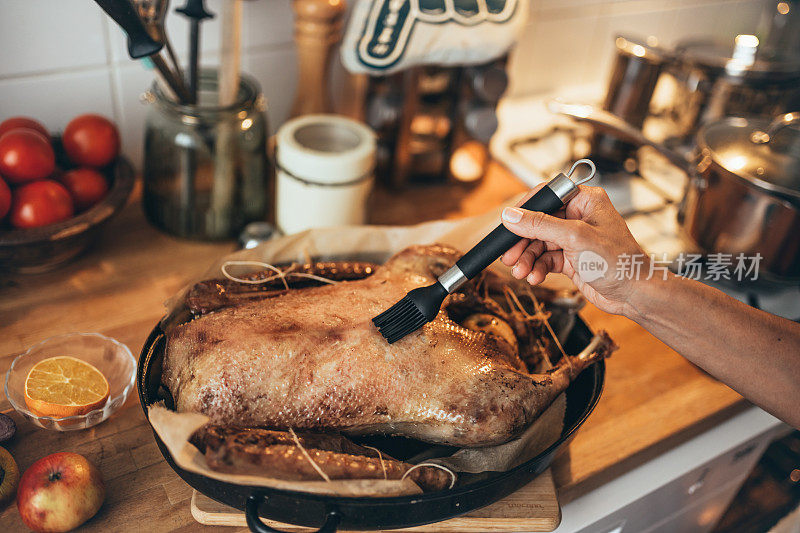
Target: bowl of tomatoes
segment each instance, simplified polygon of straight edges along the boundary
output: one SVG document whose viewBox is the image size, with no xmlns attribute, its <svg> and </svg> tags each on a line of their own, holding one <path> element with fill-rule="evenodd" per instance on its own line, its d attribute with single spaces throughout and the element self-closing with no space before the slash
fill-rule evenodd
<svg viewBox="0 0 800 533">
<path fill-rule="evenodd" d="M 0 271 L 30 273 L 47 271 L 72 259 L 88 248 L 96 239 L 105 223 L 126 204 L 134 185 L 135 176 L 131 163 L 119 155 L 119 134 L 113 122 L 99 115 L 85 114 L 72 119 L 60 135 L 53 135 L 38 121 L 25 117 L 13 117 L 0 123 Z"/>
</svg>

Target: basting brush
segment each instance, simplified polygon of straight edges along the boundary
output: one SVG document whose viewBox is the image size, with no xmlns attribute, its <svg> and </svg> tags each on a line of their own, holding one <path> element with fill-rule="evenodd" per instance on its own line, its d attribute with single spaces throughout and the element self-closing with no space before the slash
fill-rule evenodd
<svg viewBox="0 0 800 533">
<path fill-rule="evenodd" d="M 466 282 L 476 276 L 521 239 L 501 224 L 463 256 L 433 284 L 412 290 L 397 303 L 371 320 L 390 344 L 394 343 L 434 319 L 438 313 L 447 295 L 453 292 Z M 580 159 L 574 163 L 567 174 L 560 173 L 521 206 L 523 209 L 553 214 L 563 207 L 578 191 L 578 185 L 587 182 L 595 176 L 596 170 L 594 163 L 587 159 Z M 571 177 L 576 167 L 581 164 L 587 164 L 591 169 L 588 175 L 576 182 Z"/>
</svg>

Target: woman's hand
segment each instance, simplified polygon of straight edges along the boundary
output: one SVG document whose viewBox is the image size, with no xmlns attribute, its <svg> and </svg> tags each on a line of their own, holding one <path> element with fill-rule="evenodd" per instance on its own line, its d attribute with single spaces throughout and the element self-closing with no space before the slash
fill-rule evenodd
<svg viewBox="0 0 800 533">
<path fill-rule="evenodd" d="M 504 208 L 501 221 L 506 228 L 524 239 L 501 256 L 504 264 L 512 267 L 512 275 L 519 279 L 525 278 L 533 285 L 541 283 L 549 272 L 562 273 L 569 277 L 588 300 L 604 311 L 628 316 L 632 315 L 632 300 L 638 280 L 615 275 L 619 258 L 626 254 L 641 261 L 642 281 L 648 276 L 649 260 L 630 232 L 622 217 L 613 206 L 607 194 L 602 188 L 581 186 L 578 194 L 567 204 L 566 209 L 554 216 L 517 208 Z M 540 190 L 543 184 L 533 190 L 522 202 Z"/>
</svg>

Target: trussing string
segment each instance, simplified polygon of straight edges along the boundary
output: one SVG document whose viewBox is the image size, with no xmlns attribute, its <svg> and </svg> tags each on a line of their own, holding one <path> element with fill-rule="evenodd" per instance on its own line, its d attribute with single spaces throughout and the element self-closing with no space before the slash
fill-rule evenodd
<svg viewBox="0 0 800 533">
<path fill-rule="evenodd" d="M 559 350 L 571 368 L 573 366 L 571 361 L 550 324 L 547 316 L 544 317 L 544 322 L 547 329 L 551 335 Z M 524 287 L 531 298 L 538 313 L 543 312 L 543 306 L 533 292 L 530 287 Z"/>
<path fill-rule="evenodd" d="M 504 293 L 510 307 L 515 307 L 521 311 L 525 317 L 529 319 L 542 318 L 546 328 L 552 337 L 557 347 L 569 366 L 572 367 L 572 363 L 555 333 L 549 321 L 550 314 L 546 312 L 536 296 L 529 286 L 525 287 L 526 292 L 531 299 L 534 305 L 536 311 L 536 315 L 532 315 L 527 312 L 517 296 L 510 287 L 504 285 Z"/>
<path fill-rule="evenodd" d="M 536 310 L 537 314 L 533 315 L 527 312 L 523 305 L 513 291 L 508 285 L 504 285 L 503 290 L 507 303 L 511 309 L 518 309 L 523 314 L 524 318 L 532 320 L 538 319 L 540 318 L 546 321 L 548 317 L 548 313 L 541 311 L 537 306 Z"/>
<path fill-rule="evenodd" d="M 301 451 L 305 457 L 310 463 L 315 470 L 319 473 L 326 482 L 331 482 L 331 479 L 311 457 L 304 447 L 300 443 L 299 439 L 291 426 L 288 430 L 292 437 L 296 445 Z"/>
<path fill-rule="evenodd" d="M 426 466 L 434 467 L 444 471 L 451 475 L 451 482 L 449 488 L 452 489 L 455 484 L 456 480 L 456 474 L 451 470 L 445 466 L 434 463 L 423 462 L 413 466 L 406 471 L 401 478 L 401 481 L 405 480 L 408 475 L 414 470 L 421 467 Z"/>
<path fill-rule="evenodd" d="M 374 450 L 378 453 L 378 456 L 383 473 L 384 479 L 387 480 L 388 478 L 387 472 L 385 467 L 383 457 L 382 459 L 382 454 L 380 450 L 376 448 L 371 446 L 363 445 L 363 447 Z"/>
<path fill-rule="evenodd" d="M 289 272 L 290 266 L 286 271 L 282 271 L 269 263 L 249 260 L 245 261 L 235 260 L 224 261 L 221 267 L 222 274 L 227 278 L 236 282 L 255 285 L 265 283 L 280 278 L 286 290 L 290 288 L 286 279 L 288 277 L 297 277 L 311 279 L 329 284 L 336 284 L 340 282 L 312 274 L 300 272 Z M 259 267 L 270 270 L 277 274 L 263 279 L 255 280 L 250 280 L 235 276 L 228 271 L 229 266 L 252 266 Z"/>
</svg>

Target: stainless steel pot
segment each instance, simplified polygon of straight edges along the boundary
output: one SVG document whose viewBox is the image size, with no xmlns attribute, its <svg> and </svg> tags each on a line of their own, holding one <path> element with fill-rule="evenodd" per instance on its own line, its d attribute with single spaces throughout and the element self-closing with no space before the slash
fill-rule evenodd
<svg viewBox="0 0 800 533">
<path fill-rule="evenodd" d="M 639 146 L 651 146 L 687 172 L 690 178 L 678 219 L 687 236 L 702 249 L 710 253 L 743 254 L 747 256 L 762 255 L 758 272 L 782 281 L 800 279 L 800 131 L 787 126 L 800 123 L 800 113 L 788 113 L 771 122 L 765 119 L 727 118 L 702 127 L 697 135 L 698 156 L 691 162 L 664 146 L 647 139 L 641 131 L 608 112 L 584 105 L 574 105 L 552 102 L 550 110 L 590 124 L 598 130 Z"/>
<path fill-rule="evenodd" d="M 797 108 L 800 103 L 800 57 L 787 53 L 778 54 L 767 49 L 760 49 L 758 39 L 752 35 L 738 35 L 734 45 L 702 41 L 691 41 L 677 45 L 676 60 L 667 68 L 678 82 L 678 91 L 674 98 L 673 114 L 681 136 L 694 136 L 701 126 L 728 116 L 760 116 L 771 117 Z"/>
<path fill-rule="evenodd" d="M 644 39 L 629 36 L 618 35 L 615 40 L 615 59 L 602 109 L 614 114 L 635 127 L 641 128 L 648 115 L 650 104 L 656 84 L 661 74 L 662 68 L 671 58 L 670 54 Z M 617 163 L 627 160 L 635 151 L 635 146 L 621 140 L 615 136 L 596 133 L 591 140 L 592 147 L 591 152 L 593 158 Z"/>
</svg>

